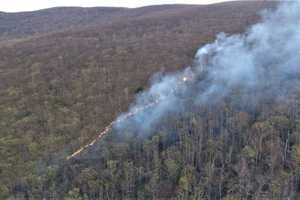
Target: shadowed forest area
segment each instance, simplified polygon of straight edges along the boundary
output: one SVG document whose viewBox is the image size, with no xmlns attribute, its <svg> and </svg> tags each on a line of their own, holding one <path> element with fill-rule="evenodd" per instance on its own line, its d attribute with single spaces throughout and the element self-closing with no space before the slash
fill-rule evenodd
<svg viewBox="0 0 300 200">
<path fill-rule="evenodd" d="M 134 9 L 120 8 L 56 8 L 24 13 L 0 13 L 0 199 L 173 199 L 209 199 L 213 200 L 264 199 L 298 199 L 300 194 L 300 149 L 299 120 L 300 91 L 293 89 L 286 94 L 287 98 L 277 101 L 268 98 L 262 99 L 254 108 L 236 103 L 242 99 L 238 89 L 216 106 L 192 107 L 186 112 L 164 117 L 151 135 L 142 138 L 137 132 L 127 129 L 121 135 L 113 131 L 93 147 L 74 159 L 67 161 L 65 158 L 86 143 L 121 113 L 126 111 L 138 93 L 149 87 L 149 80 L 156 72 L 167 73 L 191 65 L 197 49 L 207 43 L 213 41 L 219 32 L 225 32 L 230 34 L 243 32 L 250 25 L 260 20 L 259 12 L 266 8 L 271 9 L 276 6 L 276 2 L 264 1 L 240 1 L 201 6 L 185 5 L 175 5 L 153 6 Z M 255 94 L 246 94 L 250 104 Z M 267 94 L 267 87 L 260 93 Z"/>
</svg>

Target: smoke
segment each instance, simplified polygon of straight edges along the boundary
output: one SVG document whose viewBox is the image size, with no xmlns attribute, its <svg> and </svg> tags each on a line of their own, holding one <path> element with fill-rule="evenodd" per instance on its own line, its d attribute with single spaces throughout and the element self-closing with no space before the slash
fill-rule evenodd
<svg viewBox="0 0 300 200">
<path fill-rule="evenodd" d="M 185 111 L 192 104 L 198 106 L 204 106 L 218 102 L 229 95 L 237 89 L 246 93 L 253 91 L 263 91 L 257 94 L 256 99 L 262 98 L 267 98 L 274 99 L 284 97 L 286 91 L 293 87 L 297 84 L 300 67 L 300 3 L 296 2 L 282 2 L 275 11 L 264 11 L 262 15 L 262 22 L 252 26 L 245 33 L 229 36 L 224 33 L 219 34 L 215 42 L 206 45 L 199 49 L 196 54 L 194 64 L 182 71 L 164 76 L 158 76 L 152 80 L 150 89 L 147 91 L 137 96 L 135 103 L 130 107 L 129 112 L 124 114 L 119 117 L 114 127 L 117 131 L 122 131 L 124 127 L 131 127 L 143 133 L 148 132 L 164 117 L 170 114 L 176 114 Z M 128 118 L 128 113 L 135 113 Z"/>
</svg>

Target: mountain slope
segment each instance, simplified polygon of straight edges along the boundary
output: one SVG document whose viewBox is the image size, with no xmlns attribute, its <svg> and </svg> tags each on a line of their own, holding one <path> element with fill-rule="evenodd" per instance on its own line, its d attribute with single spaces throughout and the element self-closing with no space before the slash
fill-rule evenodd
<svg viewBox="0 0 300 200">
<path fill-rule="evenodd" d="M 163 14 L 169 15 L 172 13 L 177 13 L 182 11 L 180 10 L 187 10 L 191 9 L 191 6 L 181 5 L 170 5 L 166 6 L 152 6 L 136 9 L 101 7 L 91 8 L 69 7 L 60 7 L 30 12 L 10 13 L 0 12 L 0 40 L 4 40 L 21 38 L 46 34 L 53 32 L 60 32 L 75 29 L 85 29 L 82 27 L 91 26 L 97 26 L 97 27 L 110 24 L 117 21 L 127 21 L 131 19 L 135 19 L 148 17 L 159 16 Z"/>
<path fill-rule="evenodd" d="M 189 65 L 198 47 L 214 39 L 215 34 L 222 31 L 229 33 L 234 33 L 242 31 L 249 25 L 259 20 L 256 12 L 267 7 L 274 7 L 274 2 L 235 2 L 203 6 L 157 6 L 134 9 L 113 9 L 104 14 L 100 8 L 88 9 L 96 13 L 77 17 L 78 13 L 86 13 L 85 9 L 62 8 L 62 11 L 68 10 L 71 14 L 64 16 L 59 8 L 34 13 L 12 14 L 2 14 L 5 23 L 0 34 L 7 41 L 0 49 L 0 120 L 1 156 L 5 159 L 0 167 L 0 177 L 1 191 L 23 195 L 25 190 L 32 195 L 41 193 L 41 187 L 35 194 L 34 187 L 38 187 L 45 174 L 51 173 L 51 166 L 57 164 L 70 153 L 81 145 L 88 141 L 120 113 L 126 111 L 136 93 L 146 87 L 149 79 L 154 73 L 160 71 L 164 73 Z M 29 21 L 24 25 L 18 25 L 21 18 Z M 39 24 L 50 24 L 45 28 Z M 31 36 L 25 40 L 21 38 L 25 36 Z M 7 38 L 21 39 L 11 41 Z M 94 20 L 95 16 L 100 19 Z"/>
<path fill-rule="evenodd" d="M 126 9 L 121 8 L 70 8 L 68 7 L 64 8 L 55 8 L 42 10 L 33 12 L 13 13 L 0 13 L 0 40 L 17 38 L 52 32 L 57 31 L 62 31 L 66 29 L 83 26 L 95 23 L 104 23 L 109 22 L 111 18 Z"/>
<path fill-rule="evenodd" d="M 236 13 L 247 12 L 241 15 L 245 16 L 251 14 L 255 8 L 257 9 L 265 4 L 271 4 L 273 3 L 257 2 L 257 5 L 247 2 L 242 2 L 242 6 L 240 2 L 235 2 L 233 7 L 228 3 L 204 6 L 174 5 L 150 6 L 136 9 L 100 7 L 94 8 L 66 7 L 62 7 L 47 9 L 31 12 L 10 13 L 0 12 L 0 40 L 14 39 L 27 37 L 35 35 L 46 34 L 53 32 L 61 32 L 70 29 L 85 29 L 82 27 L 91 26 L 96 26 L 99 28 L 105 25 L 120 21 L 127 22 L 131 20 L 167 16 L 171 17 L 173 14 L 178 16 L 182 13 L 186 13 L 191 16 L 193 14 L 198 15 L 192 12 L 203 12 L 204 17 L 223 15 L 229 14 L 228 12 L 235 7 L 245 7 L 240 12 Z M 214 8 L 221 10 L 225 13 L 218 12 L 214 12 Z"/>
</svg>

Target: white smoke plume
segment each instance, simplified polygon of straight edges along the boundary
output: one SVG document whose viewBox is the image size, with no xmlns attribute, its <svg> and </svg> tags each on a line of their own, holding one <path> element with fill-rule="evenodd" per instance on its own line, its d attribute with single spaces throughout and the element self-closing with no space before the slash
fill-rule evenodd
<svg viewBox="0 0 300 200">
<path fill-rule="evenodd" d="M 192 103 L 198 106 L 205 106 L 208 104 L 214 103 L 227 96 L 237 87 L 244 92 L 268 88 L 267 93 L 261 94 L 273 99 L 281 97 L 288 90 L 296 84 L 300 70 L 300 2 L 282 2 L 275 11 L 266 11 L 262 14 L 262 18 L 261 22 L 249 28 L 245 33 L 228 36 L 224 33 L 220 33 L 217 37 L 216 41 L 201 48 L 197 52 L 193 66 L 189 67 L 182 71 L 154 79 L 149 90 L 141 94 L 136 98 L 136 102 L 129 108 L 129 113 L 136 113 L 128 119 L 124 119 L 125 114 L 119 117 L 114 127 L 117 131 L 122 131 L 124 127 L 133 127 L 142 132 L 147 132 L 161 120 L 166 114 L 174 114 L 182 112 L 188 107 L 187 102 Z M 148 105 L 154 105 L 144 109 Z"/>
</svg>

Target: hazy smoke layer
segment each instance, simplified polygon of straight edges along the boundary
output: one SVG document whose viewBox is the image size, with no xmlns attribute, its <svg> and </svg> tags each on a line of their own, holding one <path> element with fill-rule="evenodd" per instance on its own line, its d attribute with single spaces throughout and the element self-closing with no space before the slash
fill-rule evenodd
<svg viewBox="0 0 300 200">
<path fill-rule="evenodd" d="M 201 48 L 197 52 L 193 66 L 187 68 L 183 71 L 154 79 L 149 90 L 143 93 L 136 98 L 136 102 L 130 108 L 129 113 L 137 113 L 128 119 L 122 120 L 127 114 L 121 115 L 118 119 L 120 122 L 116 124 L 115 128 L 121 130 L 126 126 L 134 127 L 142 132 L 147 132 L 164 116 L 168 114 L 173 114 L 184 111 L 189 106 L 186 102 L 192 103 L 198 106 L 204 106 L 216 102 L 230 94 L 235 89 L 246 91 L 260 90 L 262 88 L 269 88 L 264 95 L 274 98 L 284 95 L 284 91 L 295 85 L 296 77 L 300 70 L 300 3 L 296 2 L 284 2 L 274 11 L 265 11 L 263 15 L 262 22 L 251 27 L 246 33 L 230 36 L 223 33 L 218 35 L 216 41 Z"/>
</svg>

